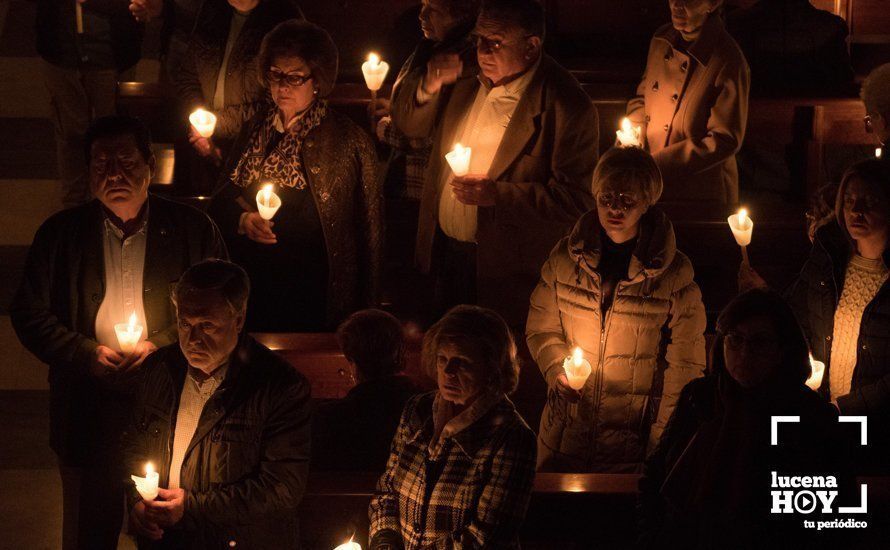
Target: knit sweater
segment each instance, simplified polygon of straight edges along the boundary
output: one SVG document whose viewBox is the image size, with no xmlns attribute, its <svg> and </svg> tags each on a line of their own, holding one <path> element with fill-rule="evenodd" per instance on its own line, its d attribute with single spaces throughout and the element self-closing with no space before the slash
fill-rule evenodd
<svg viewBox="0 0 890 550">
<path fill-rule="evenodd" d="M 852 377 L 857 361 L 857 346 L 862 316 L 865 308 L 874 298 L 888 276 L 888 268 L 881 259 L 873 260 L 867 259 L 857 254 L 853 256 L 847 267 L 842 294 L 835 313 L 829 374 L 831 399 L 835 399 L 850 392 Z"/>
</svg>

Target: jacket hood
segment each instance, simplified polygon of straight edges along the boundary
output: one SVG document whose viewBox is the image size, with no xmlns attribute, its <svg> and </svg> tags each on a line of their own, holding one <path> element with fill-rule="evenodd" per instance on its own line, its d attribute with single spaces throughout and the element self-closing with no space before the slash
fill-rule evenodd
<svg viewBox="0 0 890 550">
<path fill-rule="evenodd" d="M 628 271 L 628 279 L 632 280 L 641 275 L 654 278 L 664 272 L 673 261 L 677 251 L 675 234 L 671 222 L 663 211 L 654 205 L 641 217 L 637 243 L 632 255 Z M 591 271 L 596 269 L 601 258 L 603 245 L 601 227 L 597 210 L 593 209 L 582 216 L 569 234 L 568 243 L 568 253 L 575 263 Z"/>
</svg>

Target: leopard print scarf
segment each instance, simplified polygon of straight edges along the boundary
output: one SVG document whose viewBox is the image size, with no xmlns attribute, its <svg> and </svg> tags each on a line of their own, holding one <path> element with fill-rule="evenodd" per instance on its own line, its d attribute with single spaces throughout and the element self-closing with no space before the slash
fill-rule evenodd
<svg viewBox="0 0 890 550">
<path fill-rule="evenodd" d="M 249 144 L 244 151 L 231 175 L 232 181 L 237 186 L 245 188 L 264 180 L 270 180 L 281 186 L 299 189 L 305 188 L 307 184 L 302 165 L 301 152 L 305 137 L 320 124 L 327 112 L 327 101 L 319 100 L 314 103 L 291 127 L 285 130 L 285 134 L 270 153 L 266 154 L 270 139 L 279 132 L 275 127 L 275 121 L 278 111 L 276 106 L 270 109 L 262 124 L 258 124 L 252 132 Z"/>
</svg>

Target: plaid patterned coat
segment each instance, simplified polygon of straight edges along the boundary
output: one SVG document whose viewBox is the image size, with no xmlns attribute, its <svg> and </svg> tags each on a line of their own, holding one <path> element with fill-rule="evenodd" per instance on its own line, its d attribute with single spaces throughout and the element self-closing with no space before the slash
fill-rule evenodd
<svg viewBox="0 0 890 550">
<path fill-rule="evenodd" d="M 387 468 L 380 480 L 370 506 L 371 549 L 400 548 L 407 550 L 431 549 L 518 548 L 518 536 L 529 502 L 535 470 L 536 437 L 505 396 L 477 421 L 445 440 L 436 456 L 430 457 L 429 446 L 434 434 L 433 409 L 436 391 L 417 396 L 408 402 L 392 445 Z"/>
</svg>

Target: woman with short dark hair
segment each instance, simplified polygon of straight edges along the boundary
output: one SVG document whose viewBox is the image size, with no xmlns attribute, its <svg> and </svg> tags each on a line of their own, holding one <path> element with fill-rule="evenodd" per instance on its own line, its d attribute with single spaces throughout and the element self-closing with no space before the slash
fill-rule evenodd
<svg viewBox="0 0 890 550">
<path fill-rule="evenodd" d="M 241 132 L 226 170 L 226 181 L 211 203 L 210 211 L 231 247 L 232 257 L 249 272 L 253 289 L 246 327 L 251 331 L 294 332 L 331 330 L 346 314 L 377 302 L 383 235 L 383 201 L 374 147 L 370 137 L 351 120 L 329 108 L 325 99 L 336 82 L 338 57 L 336 46 L 326 31 L 311 23 L 292 19 L 278 25 L 265 37 L 258 58 L 274 104 L 257 114 Z M 266 185 L 271 183 L 282 204 L 272 221 L 264 220 L 257 210 L 256 195 Z"/>
<path fill-rule="evenodd" d="M 686 385 L 658 446 L 646 462 L 640 482 L 640 548 L 762 548 L 799 547 L 809 539 L 798 516 L 771 516 L 771 471 L 784 475 L 834 475 L 846 486 L 846 471 L 841 468 L 836 411 L 804 384 L 810 373 L 807 342 L 789 305 L 773 291 L 757 289 L 740 294 L 723 310 L 717 321 L 717 337 L 711 349 L 711 366 L 709 374 Z M 800 422 L 781 424 L 778 445 L 770 445 L 771 416 L 800 416 Z"/>
<path fill-rule="evenodd" d="M 519 374 L 515 342 L 505 321 L 493 311 L 475 306 L 458 306 L 451 310 L 425 334 L 421 361 L 427 372 L 437 380 L 438 390 L 415 397 L 407 404 L 393 442 L 386 471 L 380 479 L 370 507 L 370 549 L 400 548 L 407 550 L 426 548 L 518 548 L 518 536 L 531 494 L 535 461 L 535 436 L 516 411 L 507 395 L 516 389 Z"/>
</svg>

